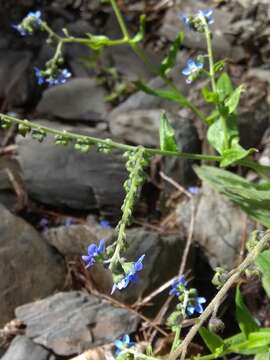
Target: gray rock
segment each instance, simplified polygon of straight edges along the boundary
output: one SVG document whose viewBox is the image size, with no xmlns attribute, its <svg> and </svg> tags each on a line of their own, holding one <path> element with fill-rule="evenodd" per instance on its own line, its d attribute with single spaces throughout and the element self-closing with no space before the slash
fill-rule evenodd
<svg viewBox="0 0 270 360">
<path fill-rule="evenodd" d="M 164 19 L 163 24 L 160 30 L 162 36 L 164 36 L 171 41 L 174 41 L 179 31 L 184 31 L 185 35 L 183 43 L 188 48 L 206 51 L 207 50 L 205 38 L 204 34 L 188 30 L 180 19 L 181 14 L 193 15 L 200 9 L 209 8 L 209 5 L 204 2 L 196 0 L 187 0 L 183 1 L 180 1 L 168 10 Z M 221 10 L 215 9 L 214 11 L 215 23 L 211 27 L 213 34 L 213 39 L 212 41 L 214 53 L 217 58 L 231 57 L 236 60 L 242 58 L 244 55 L 244 50 L 240 47 L 236 47 L 232 48 L 230 41 L 224 34 L 228 33 L 229 26 L 232 19 L 232 14 L 223 9 Z"/>
<path fill-rule="evenodd" d="M 26 335 L 31 338 L 34 342 L 52 350 L 56 355 L 68 356 L 80 353 L 81 351 L 111 342 L 124 334 L 134 332 L 138 324 L 138 317 L 128 310 L 112 306 L 107 302 L 97 297 L 80 292 L 73 291 L 73 292 L 60 293 L 36 302 L 24 305 L 16 309 L 16 316 L 26 324 Z"/>
<path fill-rule="evenodd" d="M 204 184 L 200 195 L 196 196 L 196 211 L 194 227 L 194 240 L 200 244 L 211 266 L 214 268 L 218 266 L 224 266 L 229 269 L 233 268 L 236 264 L 239 256 L 239 250 L 241 247 L 241 242 L 245 229 L 245 222 L 246 216 L 238 207 L 221 195 Z M 177 212 L 178 222 L 184 232 L 188 232 L 191 212 L 190 204 L 184 201 L 178 205 Z"/>
<path fill-rule="evenodd" d="M 159 131 L 160 115 L 163 109 L 150 109 L 148 110 L 135 110 L 127 111 L 116 114 L 111 118 L 110 123 L 110 129 L 113 135 L 117 136 L 126 141 L 134 144 L 139 145 L 158 147 L 159 145 Z"/>
<path fill-rule="evenodd" d="M 53 245 L 62 255 L 68 256 L 81 255 L 85 253 L 87 248 L 89 244 L 94 243 L 98 243 L 100 239 L 108 239 L 112 237 L 114 230 L 112 229 L 103 229 L 97 224 L 91 226 L 87 223 L 83 225 L 59 226 L 61 227 L 51 228 L 44 232 L 43 235 L 49 244 Z"/>
<path fill-rule="evenodd" d="M 120 205 L 124 197 L 124 193 L 122 185 L 126 177 L 126 173 L 123 160 L 121 155 L 116 153 L 108 155 L 96 152 L 93 148 L 89 153 L 83 154 L 77 151 L 71 146 L 57 146 L 53 144 L 53 140 L 50 136 L 41 144 L 29 137 L 25 138 L 19 137 L 17 141 L 19 155 L 18 159 L 22 169 L 24 181 L 30 197 L 37 201 L 58 207 L 65 207 L 82 211 L 87 211 L 99 209 L 105 215 L 116 215 L 120 213 Z M 55 128 L 65 129 L 69 131 L 84 133 L 86 135 L 101 137 L 108 137 L 108 134 L 90 130 L 87 128 L 66 127 L 54 124 Z M 47 122 L 40 122 L 41 124 L 49 126 Z"/>
<path fill-rule="evenodd" d="M 30 94 L 30 88 L 28 76 L 28 68 L 30 64 L 31 58 L 31 53 L 27 51 L 17 51 L 4 49 L 0 49 L 0 98 L 6 99 L 10 107 L 11 106 L 22 106 L 25 102 L 29 100 Z"/>
<path fill-rule="evenodd" d="M 54 249 L 45 242 L 34 228 L 23 220 L 13 215 L 0 204 L 0 216 L 1 220 L 0 227 L 0 269 L 1 273 L 6 275 L 1 277 L 0 284 L 0 326 L 13 318 L 13 312 L 16 307 L 24 303 L 31 301 L 36 298 L 47 296 L 57 289 L 61 289 L 64 283 L 65 277 L 65 266 L 62 257 L 56 253 Z"/>
<path fill-rule="evenodd" d="M 52 117 L 58 117 L 65 120 L 98 120 L 106 111 L 104 98 L 105 94 L 103 89 L 97 85 L 96 80 L 84 78 L 76 78 L 68 81 L 65 84 L 49 88 L 43 92 L 43 96 L 37 108 L 39 113 L 48 115 Z"/>
<path fill-rule="evenodd" d="M 24 336 L 19 335 L 14 338 L 9 347 L 9 348 L 5 354 L 1 359 L 2 360 L 47 360 L 52 359 L 50 356 L 50 352 L 43 347 L 34 343 L 33 341 L 25 336 Z"/>
</svg>

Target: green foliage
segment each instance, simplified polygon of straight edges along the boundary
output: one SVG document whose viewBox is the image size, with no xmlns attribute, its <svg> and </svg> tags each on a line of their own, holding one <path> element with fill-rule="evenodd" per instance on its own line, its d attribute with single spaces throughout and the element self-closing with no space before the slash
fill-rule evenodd
<svg viewBox="0 0 270 360">
<path fill-rule="evenodd" d="M 262 283 L 265 290 L 268 296 L 270 297 L 270 251 L 268 250 L 267 250 L 257 256 L 256 262 L 256 266 L 258 267 L 262 274 Z"/>
<path fill-rule="evenodd" d="M 169 50 L 168 56 L 162 61 L 159 71 L 162 76 L 167 75 L 170 70 L 175 66 L 176 62 L 177 54 L 181 45 L 183 41 L 184 36 L 183 32 L 180 32 L 177 36 L 175 40 L 172 44 Z"/>
<path fill-rule="evenodd" d="M 242 210 L 254 219 L 267 227 L 270 227 L 270 182 L 266 182 L 261 184 L 256 184 L 228 171 L 208 166 L 203 166 L 201 167 L 196 167 L 195 170 L 196 174 L 204 181 L 217 191 L 226 196 L 236 204 L 240 206 Z"/>
<path fill-rule="evenodd" d="M 210 331 L 206 328 L 205 327 L 201 327 L 199 331 L 199 333 L 210 351 L 214 354 L 214 353 L 217 355 L 221 354 L 224 350 L 225 343 L 224 342 L 222 338 L 216 334 Z"/>
<path fill-rule="evenodd" d="M 175 136 L 174 130 L 170 124 L 166 114 L 167 113 L 163 112 L 160 117 L 160 127 L 159 131 L 160 139 L 160 149 L 164 151 L 170 151 L 174 152 L 178 151 Z"/>
<path fill-rule="evenodd" d="M 239 287 L 237 287 L 236 294 L 235 303 L 236 301 L 236 317 L 240 328 L 242 333 L 244 334 L 247 339 L 249 335 L 249 334 L 258 330 L 259 328 L 249 311 L 244 303 Z"/>
</svg>

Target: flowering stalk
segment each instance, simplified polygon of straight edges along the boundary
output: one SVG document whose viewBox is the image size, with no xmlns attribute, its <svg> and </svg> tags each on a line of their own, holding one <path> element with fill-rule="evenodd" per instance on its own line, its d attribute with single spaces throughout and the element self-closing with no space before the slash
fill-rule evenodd
<svg viewBox="0 0 270 360">
<path fill-rule="evenodd" d="M 140 189 L 144 181 L 144 176 L 143 169 L 148 163 L 145 158 L 145 149 L 142 147 L 138 147 L 136 152 L 127 154 L 128 157 L 127 168 L 130 174 L 128 179 L 124 185 L 127 194 L 121 209 L 123 213 L 121 219 L 118 224 L 116 228 L 118 235 L 114 252 L 111 258 L 109 267 L 112 272 L 116 269 L 118 265 L 121 261 L 121 252 L 126 246 L 126 227 L 129 223 L 131 218 L 134 206 L 139 194 Z"/>
<path fill-rule="evenodd" d="M 212 89 L 215 94 L 216 92 L 215 72 L 214 65 L 214 61 L 212 43 L 212 33 L 209 28 L 208 23 L 205 17 L 201 15 L 201 19 L 204 25 L 204 31 L 206 39 L 207 44 L 207 48 L 209 64 L 209 74 L 211 81 Z M 220 110 L 220 105 L 217 105 L 221 119 L 224 135 L 224 145 L 223 143 L 224 149 L 225 149 L 229 148 L 228 135 L 228 131 L 227 126 L 226 119 Z"/>
</svg>

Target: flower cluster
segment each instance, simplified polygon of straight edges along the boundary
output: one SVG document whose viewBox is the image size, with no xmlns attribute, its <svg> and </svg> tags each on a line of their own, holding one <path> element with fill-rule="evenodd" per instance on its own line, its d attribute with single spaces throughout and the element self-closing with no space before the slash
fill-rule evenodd
<svg viewBox="0 0 270 360">
<path fill-rule="evenodd" d="M 24 18 L 20 24 L 16 24 L 12 25 L 13 28 L 17 30 L 20 34 L 21 36 L 25 36 L 32 33 L 41 26 L 42 23 L 41 18 L 41 13 L 40 11 L 37 11 L 33 12 L 29 12 L 27 16 Z"/>
<path fill-rule="evenodd" d="M 182 74 L 186 76 L 187 76 L 186 83 L 189 84 L 198 77 L 198 76 L 203 68 L 204 64 L 203 63 L 199 61 L 195 61 L 191 59 L 188 59 L 186 67 L 182 70 Z"/>
<path fill-rule="evenodd" d="M 174 281 L 171 287 L 171 289 L 169 293 L 171 295 L 177 296 L 178 299 L 181 304 L 182 307 L 184 307 L 183 310 L 189 316 L 194 314 L 197 313 L 201 314 L 203 312 L 203 308 L 202 304 L 206 303 L 206 299 L 197 295 L 197 290 L 195 289 L 187 289 L 187 283 L 183 275 L 180 278 Z"/>
<path fill-rule="evenodd" d="M 200 32 L 204 32 L 205 24 L 210 25 L 214 23 L 213 13 L 213 9 L 206 9 L 204 10 L 200 10 L 194 15 L 189 16 L 185 15 L 186 14 L 180 16 L 180 18 L 186 26 L 190 29 L 194 31 Z"/>
<path fill-rule="evenodd" d="M 43 70 L 41 70 L 35 67 L 34 69 L 37 80 L 39 85 L 47 84 L 50 86 L 58 85 L 63 84 L 67 81 L 67 79 L 71 77 L 71 72 L 67 69 L 56 69 L 52 72 L 51 69 Z"/>
<path fill-rule="evenodd" d="M 82 260 L 85 262 L 85 266 L 87 269 L 89 268 L 97 262 L 103 262 L 104 258 L 103 254 L 105 253 L 105 241 L 103 238 L 101 241 L 100 239 L 99 245 L 93 244 L 89 245 L 87 251 L 87 255 L 82 256 Z"/>
<path fill-rule="evenodd" d="M 114 284 L 111 293 L 112 294 L 114 293 L 116 289 L 120 290 L 124 289 L 128 286 L 130 282 L 137 282 L 138 278 L 137 272 L 141 271 L 143 268 L 143 262 L 145 255 L 144 253 L 135 263 L 126 263 L 122 266 L 126 269 L 124 277 L 120 277 L 122 278 Z"/>
<path fill-rule="evenodd" d="M 114 343 L 114 344 L 116 348 L 115 354 L 117 358 L 119 356 L 122 354 L 123 350 L 133 347 L 135 344 L 135 343 L 131 341 L 129 335 L 125 334 L 120 340 L 116 340 Z"/>
</svg>

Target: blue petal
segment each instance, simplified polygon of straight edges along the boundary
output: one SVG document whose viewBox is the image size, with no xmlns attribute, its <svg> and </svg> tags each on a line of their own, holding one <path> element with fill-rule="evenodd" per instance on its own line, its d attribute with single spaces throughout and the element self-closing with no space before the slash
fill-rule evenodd
<svg viewBox="0 0 270 360">
<path fill-rule="evenodd" d="M 118 339 L 119 340 L 115 340 L 114 343 L 114 344 L 117 348 L 122 349 L 123 345 L 123 342 L 122 341 Z"/>
<path fill-rule="evenodd" d="M 124 344 L 129 345 L 130 341 L 130 338 L 128 334 L 127 334 L 123 336 L 122 341 Z"/>
<path fill-rule="evenodd" d="M 191 74 L 191 70 L 188 66 L 182 70 L 182 74 L 186 76 L 189 76 Z"/>
<path fill-rule="evenodd" d="M 198 303 L 202 304 L 205 303 L 206 303 L 206 299 L 203 297 L 197 297 L 197 299 L 196 299 Z"/>
<path fill-rule="evenodd" d="M 96 244 L 90 244 L 88 247 L 87 252 L 89 256 L 94 256 L 97 252 L 98 249 Z"/>
</svg>

